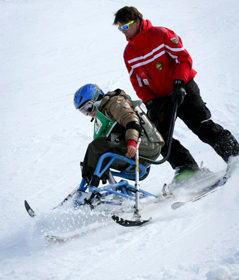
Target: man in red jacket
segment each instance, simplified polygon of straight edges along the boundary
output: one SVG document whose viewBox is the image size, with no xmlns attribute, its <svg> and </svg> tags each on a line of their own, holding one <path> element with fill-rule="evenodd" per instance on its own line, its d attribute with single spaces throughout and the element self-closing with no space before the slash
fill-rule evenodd
<svg viewBox="0 0 239 280">
<path fill-rule="evenodd" d="M 221 156 L 225 162 L 228 162 L 230 156 L 234 156 L 239 155 L 239 145 L 237 141 L 230 132 L 211 120 L 211 114 L 200 96 L 200 91 L 194 79 L 196 72 L 192 67 L 192 58 L 184 47 L 181 38 L 170 29 L 163 27 L 154 27 L 149 20 L 144 20 L 142 14 L 134 7 L 125 6 L 116 12 L 114 23 L 125 36 L 128 43 L 124 52 L 124 59 L 130 78 L 132 85 L 138 96 L 145 104 L 148 110 L 148 115 L 155 124 L 166 141 L 172 112 L 173 102 L 178 99 L 178 117 L 204 142 L 213 147 L 217 154 Z M 195 173 L 199 168 L 189 151 L 177 140 L 173 139 L 171 151 L 168 161 L 179 175 L 175 177 L 179 179 L 184 177 Z M 166 152 L 163 148 L 162 155 L 165 156 Z"/>
</svg>

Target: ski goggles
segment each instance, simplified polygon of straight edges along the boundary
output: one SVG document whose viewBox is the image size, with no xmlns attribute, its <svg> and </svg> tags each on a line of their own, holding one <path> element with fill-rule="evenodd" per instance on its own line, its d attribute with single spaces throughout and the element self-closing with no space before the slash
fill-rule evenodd
<svg viewBox="0 0 239 280">
<path fill-rule="evenodd" d="M 94 112 L 96 108 L 92 101 L 88 101 L 88 102 L 83 105 L 83 106 L 79 108 L 79 111 L 85 115 L 88 116 L 89 114 Z"/>
<path fill-rule="evenodd" d="M 128 23 L 118 27 L 118 30 L 122 32 L 124 30 L 128 30 L 131 24 L 132 24 L 136 21 L 133 20 Z"/>
</svg>

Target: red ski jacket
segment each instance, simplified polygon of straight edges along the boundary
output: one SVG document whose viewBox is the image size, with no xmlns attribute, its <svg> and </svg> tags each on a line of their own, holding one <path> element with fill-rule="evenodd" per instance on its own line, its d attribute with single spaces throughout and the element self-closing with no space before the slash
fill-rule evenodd
<svg viewBox="0 0 239 280">
<path fill-rule="evenodd" d="M 178 79 L 182 80 L 186 83 L 190 81 L 196 75 L 196 71 L 192 67 L 192 59 L 189 54 L 184 48 L 180 37 L 171 30 L 163 27 L 154 27 L 149 20 L 142 20 L 140 28 L 140 32 L 131 39 L 127 39 L 128 43 L 124 52 L 124 60 L 129 73 L 131 82 L 137 95 L 144 103 L 151 99 L 166 97 L 173 89 L 173 80 Z"/>
</svg>

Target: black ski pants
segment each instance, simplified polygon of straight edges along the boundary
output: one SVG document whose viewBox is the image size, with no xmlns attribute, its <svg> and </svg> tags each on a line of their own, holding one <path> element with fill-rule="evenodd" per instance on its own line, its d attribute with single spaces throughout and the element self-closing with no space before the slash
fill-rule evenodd
<svg viewBox="0 0 239 280">
<path fill-rule="evenodd" d="M 220 125 L 211 121 L 211 113 L 204 102 L 201 97 L 199 87 L 193 79 L 188 82 L 185 89 L 187 93 L 182 104 L 178 109 L 178 117 L 187 125 L 190 130 L 198 136 L 200 140 L 210 145 L 225 162 L 228 162 L 229 157 L 239 155 L 239 145 L 237 141 L 228 130 L 226 130 Z M 171 165 L 173 169 L 179 168 L 180 169 L 191 169 L 196 170 L 199 168 L 196 162 L 190 153 L 178 140 L 173 138 L 171 152 L 168 161 Z M 157 99 L 157 107 L 161 115 L 161 119 L 155 123 L 157 128 L 162 135 L 165 141 L 167 141 L 172 113 L 172 109 L 173 105 L 169 97 L 161 99 Z M 163 147 L 162 151 L 162 155 L 165 156 L 167 151 Z"/>
</svg>

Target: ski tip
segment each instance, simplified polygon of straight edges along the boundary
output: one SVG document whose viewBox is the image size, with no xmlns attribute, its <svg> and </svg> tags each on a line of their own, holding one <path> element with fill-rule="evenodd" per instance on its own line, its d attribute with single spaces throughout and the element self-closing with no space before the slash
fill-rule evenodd
<svg viewBox="0 0 239 280">
<path fill-rule="evenodd" d="M 66 238 L 52 235 L 46 235 L 45 238 L 48 242 L 53 243 L 64 243 L 70 240 L 68 239 L 70 238 L 64 237 Z"/>
<path fill-rule="evenodd" d="M 120 216 L 113 215 L 112 218 L 116 223 L 122 226 L 128 227 L 141 226 L 141 225 L 146 223 L 150 221 L 152 218 L 150 217 L 149 219 L 145 220 L 140 219 L 136 220 L 126 220 L 122 218 L 118 217 Z"/>
<path fill-rule="evenodd" d="M 172 204 L 171 207 L 174 211 L 175 210 L 184 205 L 186 202 L 176 202 Z"/>
<path fill-rule="evenodd" d="M 36 216 L 35 212 L 34 211 L 30 206 L 28 202 L 25 200 L 24 203 L 25 208 L 30 217 L 32 217 L 32 218 Z"/>
</svg>

